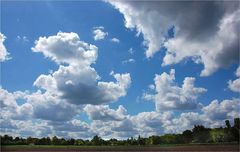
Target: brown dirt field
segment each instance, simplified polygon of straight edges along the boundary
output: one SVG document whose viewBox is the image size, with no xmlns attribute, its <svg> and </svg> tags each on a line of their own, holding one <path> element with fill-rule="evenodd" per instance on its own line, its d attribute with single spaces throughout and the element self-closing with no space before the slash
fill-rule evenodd
<svg viewBox="0 0 240 152">
<path fill-rule="evenodd" d="M 194 152 L 204 152 L 202 151 L 211 152 L 239 152 L 239 145 L 189 145 L 185 146 L 181 146 L 165 147 L 158 146 L 150 147 L 140 147 L 142 146 L 136 147 L 129 146 L 123 147 L 110 147 L 112 146 L 106 147 L 70 147 L 52 148 L 43 147 L 39 148 L 37 147 L 31 148 L 21 147 L 23 148 L 15 147 L 3 147 L 2 146 L 1 151 L 5 152 L 57 152 L 55 151 L 62 152 L 128 152 L 132 151 L 139 152 L 137 151 L 154 152 L 161 151 L 161 152 L 165 151 L 182 152 L 188 151 L 189 152 L 193 151 Z"/>
</svg>

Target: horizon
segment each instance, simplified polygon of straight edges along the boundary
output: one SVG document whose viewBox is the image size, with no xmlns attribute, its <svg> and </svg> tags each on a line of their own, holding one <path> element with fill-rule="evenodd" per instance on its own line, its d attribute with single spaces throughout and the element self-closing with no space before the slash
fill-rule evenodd
<svg viewBox="0 0 240 152">
<path fill-rule="evenodd" d="M 98 135 L 97 134 L 92 136 L 93 137 L 85 139 L 79 138 L 66 138 L 60 137 L 53 135 L 55 136 L 50 136 L 40 137 L 43 138 L 50 138 L 51 140 L 55 137 L 57 137 L 59 139 L 64 138 L 62 139 L 68 140 L 72 139 L 77 140 L 81 139 L 82 140 L 89 141 L 93 140 L 93 138 L 97 136 L 100 139 L 104 139 L 102 140 L 108 141 L 114 139 L 118 140 L 119 141 L 125 141 L 131 139 L 148 138 L 150 138 L 154 136 L 157 137 L 157 136 L 159 137 L 163 137 L 169 135 L 173 135 L 175 136 L 180 135 L 184 135 L 184 133 L 184 132 L 189 131 L 193 133 L 194 132 L 194 128 L 200 127 L 204 127 L 206 130 L 211 129 L 209 130 L 220 129 L 229 129 L 227 125 L 227 123 L 226 121 L 230 122 L 228 119 L 226 120 L 225 121 L 225 126 L 219 126 L 219 128 L 206 128 L 205 126 L 201 125 L 193 125 L 195 126 L 191 129 L 184 130 L 183 132 L 177 133 L 171 133 L 160 135 L 153 135 L 146 137 L 141 137 L 141 135 L 138 135 L 134 137 L 129 137 L 124 139 L 120 139 L 112 138 L 105 139 Z M 19 138 L 25 139 L 29 138 L 33 138 L 34 140 L 34 138 L 41 139 L 37 137 L 33 137 L 29 136 L 28 137 L 10 136 L 13 137 L 13 141 L 14 140 L 18 137 Z M 4 134 L 6 135 L 0 135 L 1 137 L 1 141 L 5 142 L 7 142 L 2 139 L 4 136 L 8 136 L 10 135 Z M 231 123 L 229 128 L 234 127 L 232 128 L 237 127 L 236 124 L 231 126 Z M 233 119 L 238 119 L 239 122 L 240 118 L 235 118 Z M 202 134 L 201 130 L 200 132 L 197 133 Z M 183 138 L 187 138 L 184 136 L 183 136 Z M 240 141 L 236 141 L 234 142 L 238 142 Z M 232 140 L 231 142 L 233 142 Z"/>
<path fill-rule="evenodd" d="M 148 137 L 154 135 L 176 134 L 192 128 L 196 125 L 202 125 L 208 128 L 216 128 L 225 125 L 225 120 L 229 120 L 233 126 L 233 118 L 240 118 L 240 85 L 239 44 L 240 7 L 238 1 L 205 1 L 171 2 L 161 1 L 115 1 L 111 0 L 97 1 L 47 1 L 1 1 L 0 52 L 0 66 L 1 70 L 0 85 L 0 103 L 1 107 L 0 134 L 5 135 L 25 137 L 53 137 L 91 139 L 95 134 L 104 139 L 127 139 L 131 137 Z"/>
</svg>

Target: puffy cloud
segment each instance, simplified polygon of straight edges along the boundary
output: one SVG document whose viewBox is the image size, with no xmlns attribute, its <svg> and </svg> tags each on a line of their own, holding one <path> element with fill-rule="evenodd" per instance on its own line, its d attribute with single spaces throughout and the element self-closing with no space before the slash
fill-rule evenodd
<svg viewBox="0 0 240 152">
<path fill-rule="evenodd" d="M 233 91 L 236 92 L 240 92 L 240 67 L 238 67 L 235 74 L 238 78 L 237 79 L 232 81 L 233 80 L 229 80 L 228 83 L 228 88 Z"/>
<path fill-rule="evenodd" d="M 126 92 L 130 85 L 131 81 L 130 74 L 126 73 L 127 74 L 114 74 L 114 78 L 116 79 L 116 82 L 105 82 L 101 81 L 97 82 L 98 78 L 99 78 L 94 69 L 89 67 L 83 68 L 79 67 L 71 66 L 66 67 L 60 66 L 59 70 L 55 72 L 51 75 L 40 76 L 34 83 L 36 85 L 54 94 L 56 94 L 68 102 L 75 104 L 98 104 L 112 102 L 117 100 L 121 97 L 126 95 Z M 49 81 L 52 83 L 45 83 Z"/>
<path fill-rule="evenodd" d="M 197 112 L 193 112 L 181 113 L 179 117 L 176 117 L 172 119 L 170 123 L 164 124 L 166 125 L 165 130 L 165 132 L 173 133 L 176 132 L 181 132 L 187 129 L 190 129 L 194 127 L 194 125 L 203 125 L 207 127 L 217 127 L 224 126 L 225 124 L 225 120 L 227 119 L 231 120 L 235 118 L 240 116 L 239 112 L 240 100 L 238 99 L 233 99 L 231 100 L 224 100 L 220 102 L 217 100 L 213 100 L 210 104 L 203 107 L 199 113 Z"/>
<path fill-rule="evenodd" d="M 133 123 L 134 124 L 135 124 L 139 134 L 146 137 L 148 136 L 160 134 L 163 134 L 165 129 L 165 124 L 169 123 L 169 120 L 172 119 L 173 116 L 171 112 L 158 113 L 158 112 L 153 111 L 151 112 L 142 112 L 134 116 L 131 116 L 130 119 Z"/>
<path fill-rule="evenodd" d="M 135 63 L 135 59 L 132 58 L 122 61 L 122 64 L 133 63 Z"/>
<path fill-rule="evenodd" d="M 91 130 L 105 138 L 113 138 L 111 137 L 120 138 L 124 138 L 135 137 L 139 135 L 143 136 L 147 136 L 159 134 L 163 134 L 165 129 L 165 128 L 164 124 L 168 122 L 170 123 L 170 121 L 173 117 L 172 113 L 170 112 L 159 113 L 154 111 L 150 112 L 141 112 L 136 115 L 126 115 L 125 112 L 126 111 L 124 107 L 120 106 L 116 110 L 112 109 L 111 109 L 107 106 L 96 106 L 88 105 L 85 109 L 90 117 L 94 120 L 91 124 Z"/>
<path fill-rule="evenodd" d="M 35 52 L 40 52 L 41 54 L 42 52 L 45 57 L 49 58 L 59 64 L 61 64 L 66 63 L 66 64 L 82 66 L 89 65 L 95 62 L 97 58 L 97 54 L 98 48 L 95 46 L 90 44 L 90 45 L 82 41 L 80 41 L 80 37 L 76 33 L 70 32 L 71 33 L 58 32 L 57 35 L 46 37 L 41 37 L 36 41 L 35 42 L 35 46 L 31 49 Z"/>
<path fill-rule="evenodd" d="M 203 107 L 202 111 L 203 111 L 207 118 L 213 120 L 213 121 L 218 120 L 222 120 L 232 118 L 238 117 L 240 116 L 239 111 L 240 103 L 240 99 L 233 99 L 231 100 L 224 100 L 221 102 L 217 101 L 219 100 L 214 100 L 207 106 Z"/>
<path fill-rule="evenodd" d="M 6 36 L 4 34 L 0 33 L 0 62 L 2 62 L 10 59 L 9 54 L 9 53 L 3 43 L 4 43 L 4 42 L 6 38 Z"/>
<path fill-rule="evenodd" d="M 131 78 L 129 73 L 121 74 L 112 74 L 116 81 L 117 82 L 109 82 L 99 81 L 100 77 L 95 70 L 95 69 L 90 66 L 96 61 L 97 55 L 97 47 L 93 45 L 80 41 L 79 36 L 75 33 L 64 33 L 60 32 L 54 36 L 44 37 L 40 37 L 38 41 L 35 42 L 36 46 L 31 49 L 35 52 L 42 52 L 44 56 L 49 58 L 59 64 L 60 64 L 58 70 L 50 74 L 46 75 L 40 75 L 33 84 L 40 88 L 46 90 L 50 94 L 55 95 L 64 100 L 71 103 L 76 104 L 99 104 L 112 102 L 117 100 L 121 97 L 126 95 L 128 89 L 131 83 Z"/>
<path fill-rule="evenodd" d="M 87 139 L 91 138 L 95 135 L 88 124 L 87 123 L 77 119 L 72 119 L 72 120 L 64 122 L 48 122 L 47 124 L 48 126 L 52 126 L 52 130 L 53 134 L 59 136 L 59 137 L 72 138 L 82 138 Z"/>
<path fill-rule="evenodd" d="M 191 77 L 187 77 L 185 78 L 181 87 L 177 86 L 175 82 L 175 70 L 173 69 L 172 68 L 169 74 L 165 73 L 165 72 L 160 75 L 155 75 L 154 81 L 156 86 L 152 87 L 154 86 L 150 87 L 155 89 L 156 94 L 152 94 L 146 93 L 143 96 L 143 98 L 149 100 L 153 100 L 155 103 L 156 109 L 157 111 L 166 110 L 182 110 L 193 109 L 198 108 L 196 107 L 200 105 L 197 101 L 198 96 L 203 93 L 207 91 L 206 89 L 202 88 L 198 88 L 194 86 L 195 78 Z"/>
<path fill-rule="evenodd" d="M 27 103 L 31 104 L 33 109 L 33 114 L 32 118 L 37 119 L 47 120 L 52 121 L 66 121 L 70 120 L 76 115 L 80 113 L 81 107 L 79 107 L 75 105 L 70 104 L 57 96 L 47 92 L 43 93 L 40 91 L 38 91 L 31 94 L 29 94 L 24 97 Z"/>
<path fill-rule="evenodd" d="M 108 82 L 100 81 L 100 77 L 91 65 L 97 60 L 97 47 L 93 45 L 82 42 L 76 33 L 66 33 L 60 32 L 56 35 L 47 37 L 40 37 L 39 40 L 35 41 L 35 46 L 31 49 L 35 52 L 41 52 L 46 57 L 52 60 L 58 64 L 59 68 L 51 73 L 46 75 L 42 74 L 35 81 L 33 85 L 41 89 L 35 92 L 22 92 L 20 91 L 12 93 L 0 88 L 1 121 L 11 120 L 7 126 L 12 126 L 11 129 L 1 128 L 1 132 L 8 133 L 12 133 L 13 135 L 32 136 L 40 136 L 57 135 L 63 137 L 79 136 L 88 138 L 95 133 L 87 124 L 73 118 L 82 112 L 82 104 L 99 104 L 112 102 L 123 96 L 125 96 L 129 87 L 131 82 L 131 78 L 129 73 L 122 74 L 114 73 L 110 74 L 117 80 L 114 82 Z M 108 116 L 119 120 L 125 117 L 124 113 L 125 109 L 121 106 L 115 111 L 105 106 L 100 106 L 104 111 L 107 110 Z M 21 105 L 18 105 L 17 100 L 22 100 L 25 102 Z M 27 121 L 28 126 L 24 126 L 23 120 Z M 39 123 L 33 123 L 30 121 L 35 121 Z M 77 135 L 73 133 L 77 131 Z"/>
<path fill-rule="evenodd" d="M 97 134 L 106 139 L 114 138 L 125 139 L 131 137 L 136 137 L 140 135 L 145 137 L 158 134 L 159 135 L 167 133 L 179 133 L 187 129 L 191 129 L 194 125 L 198 125 L 202 124 L 208 127 L 218 127 L 224 125 L 224 120 L 239 117 L 239 106 L 240 99 L 224 100 L 220 102 L 216 100 L 212 101 L 209 105 L 203 106 L 200 112 L 190 112 L 182 113 L 178 116 L 171 112 L 159 112 L 155 111 L 147 112 L 141 112 L 135 115 L 127 115 L 126 109 L 121 105 L 116 109 L 112 109 L 107 105 L 86 105 L 83 109 L 92 120 L 89 124 L 73 117 L 80 113 L 81 107 L 75 106 L 72 105 L 46 93 L 36 92 L 31 94 L 29 93 L 18 92 L 10 93 L 2 89 L 0 91 L 0 99 L 2 107 L 1 110 L 1 116 L 0 123 L 1 121 L 0 132 L 2 134 L 7 134 L 15 136 L 21 136 L 25 137 L 30 136 L 41 137 L 52 136 L 56 135 L 60 137 L 71 138 L 92 138 L 92 136 Z M 15 101 L 20 98 L 24 98 L 27 102 L 19 106 Z"/>
<path fill-rule="evenodd" d="M 43 94 L 42 92 L 38 91 L 34 93 L 21 92 L 17 92 L 11 93 L 6 90 L 2 89 L 0 89 L 0 103 L 2 108 L 1 111 L 2 118 L 5 119 L 23 120 L 32 119 L 38 119 L 54 121 L 64 121 L 72 119 L 73 117 L 79 113 L 80 113 L 80 108 L 74 105 L 72 105 L 66 102 L 62 101 L 56 97 L 51 95 L 52 94 L 45 93 Z M 18 105 L 17 100 L 23 100 L 24 104 Z"/>
<path fill-rule="evenodd" d="M 104 31 L 104 27 L 100 26 L 101 27 L 96 27 L 92 28 L 95 30 L 93 30 L 94 38 L 95 41 L 104 39 L 108 34 L 108 32 L 104 32 L 103 29 Z"/>
<path fill-rule="evenodd" d="M 33 109 L 32 105 L 28 103 L 23 103 L 22 105 L 18 105 L 17 100 L 25 98 L 24 97 L 25 93 L 16 92 L 12 93 L 8 92 L 8 91 L 1 88 L 0 89 L 0 97 L 1 115 L 1 119 L 12 119 L 21 120 L 25 120 L 32 117 Z"/>
<path fill-rule="evenodd" d="M 131 120 L 127 119 L 125 119 L 121 121 L 104 121 L 96 120 L 91 123 L 91 130 L 102 137 L 106 139 L 114 138 L 125 139 L 127 138 L 136 136 L 138 132 Z"/>
<path fill-rule="evenodd" d="M 119 106 L 117 110 L 110 109 L 109 106 L 110 105 L 96 105 L 98 106 L 92 105 L 86 105 L 84 109 L 85 111 L 92 120 L 110 121 L 119 121 L 125 119 L 126 115 L 125 117 L 126 109 L 121 105 Z"/>
<path fill-rule="evenodd" d="M 205 127 L 207 122 L 203 119 L 205 118 L 200 114 L 196 112 L 188 112 L 186 113 L 181 113 L 179 117 L 176 117 L 171 120 L 166 124 L 165 125 L 165 132 L 168 133 L 174 133 L 178 132 L 179 133 L 187 129 L 191 129 L 195 126 L 193 125 L 205 125 Z M 207 126 L 209 126 L 211 122 L 208 122 Z"/>
<path fill-rule="evenodd" d="M 117 38 L 112 38 L 111 41 L 116 43 L 120 43 L 120 40 Z"/>
<path fill-rule="evenodd" d="M 25 138 L 30 136 L 35 137 L 42 137 L 51 136 L 52 132 L 50 127 L 44 122 L 40 122 L 36 121 L 34 122 L 30 120 L 12 120 L 2 121 L 2 120 L 0 121 L 4 124 L 2 128 L 0 128 L 0 133 L 2 134 L 6 134 L 10 135 L 14 137 L 18 136 L 25 137 Z"/>
<path fill-rule="evenodd" d="M 0 89 L 0 94 L 1 114 L 0 121 L 5 124 L 0 128 L 0 132 L 5 134 L 6 133 L 14 136 L 19 135 L 24 137 L 29 136 L 34 136 L 39 137 L 51 135 L 58 135 L 59 132 L 54 132 L 55 130 L 59 131 L 61 127 L 60 125 L 56 126 L 56 123 L 64 125 L 67 129 L 67 124 L 71 132 L 75 132 L 74 127 L 80 131 L 81 131 L 80 125 L 73 117 L 80 113 L 81 107 L 76 106 L 63 101 L 52 95 L 38 91 L 34 93 L 24 92 L 17 92 L 11 93 L 3 89 Z M 20 105 L 16 101 L 21 99 L 25 102 Z M 84 128 L 84 124 L 82 127 Z"/>
<path fill-rule="evenodd" d="M 76 132 L 84 132 L 89 130 L 89 126 L 88 124 L 77 119 L 72 119 L 72 120 L 64 122 L 49 122 L 47 123 L 51 126 L 55 126 L 53 127 L 54 131 L 61 131 Z"/>
<path fill-rule="evenodd" d="M 240 11 L 237 2 L 166 2 L 160 1 L 162 2 L 116 1 L 108 1 L 124 15 L 125 25 L 128 28 L 137 30 L 138 34 L 142 33 L 144 38 L 144 43 L 147 48 L 146 53 L 146 57 L 153 57 L 156 52 L 160 51 L 163 46 L 167 49 L 166 54 L 163 60 L 162 66 L 179 63 L 181 61 L 187 58 L 191 58 L 194 62 L 203 64 L 204 68 L 200 75 L 207 76 L 211 74 L 221 67 L 225 67 L 233 63 L 238 61 L 239 53 L 239 46 L 238 29 L 240 21 Z M 169 39 L 168 32 L 172 27 L 174 30 L 174 37 Z M 232 33 L 230 37 L 228 33 Z M 184 21 L 188 20 L 188 22 Z"/>
</svg>

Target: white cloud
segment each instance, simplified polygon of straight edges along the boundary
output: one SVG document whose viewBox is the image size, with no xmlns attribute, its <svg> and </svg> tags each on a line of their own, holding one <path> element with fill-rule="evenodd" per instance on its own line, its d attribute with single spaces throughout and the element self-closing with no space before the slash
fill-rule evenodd
<svg viewBox="0 0 240 152">
<path fill-rule="evenodd" d="M 25 138 L 30 136 L 35 137 L 44 137 L 51 136 L 51 127 L 47 126 L 48 125 L 44 122 L 39 122 L 37 121 L 33 122 L 30 120 L 23 120 L 25 121 L 19 120 L 8 120 L 6 121 L 1 119 L 1 123 L 2 122 L 5 124 L 7 121 L 7 125 L 3 126 L 5 127 L 0 126 L 0 133 L 2 134 L 6 134 L 10 135 L 14 137 L 18 136 L 25 137 Z"/>
<path fill-rule="evenodd" d="M 103 29 L 104 31 L 104 27 L 102 26 L 98 27 L 94 27 L 93 29 L 95 30 L 93 30 L 94 38 L 95 41 L 104 39 L 108 34 L 108 32 L 104 32 Z"/>
<path fill-rule="evenodd" d="M 131 58 L 123 61 L 122 60 L 122 64 L 135 63 L 135 59 Z"/>
<path fill-rule="evenodd" d="M 25 93 L 16 92 L 12 93 L 8 92 L 8 91 L 1 88 L 0 89 L 0 98 L 1 114 L 1 118 L 4 119 L 11 119 L 24 120 L 28 119 L 32 117 L 33 109 L 32 105 L 28 103 L 23 103 L 22 105 L 18 105 L 17 100 L 20 99 L 24 99 Z"/>
<path fill-rule="evenodd" d="M 211 122 L 207 122 L 205 121 L 203 116 L 200 114 L 196 112 L 188 112 L 186 113 L 181 113 L 180 116 L 174 118 L 167 123 L 165 125 L 165 132 L 168 133 L 174 133 L 178 132 L 179 133 L 187 129 L 191 129 L 195 126 L 193 125 L 202 125 L 206 126 L 206 123 L 208 123 L 207 126 L 209 126 Z"/>
<path fill-rule="evenodd" d="M 129 73 L 122 74 L 112 73 L 110 74 L 117 80 L 114 82 L 109 82 L 99 81 L 100 77 L 91 65 L 97 60 L 97 47 L 93 45 L 82 42 L 76 33 L 66 33 L 60 32 L 56 35 L 47 37 L 40 37 L 35 43 L 35 47 L 31 48 L 35 52 L 41 52 L 46 57 L 56 62 L 59 66 L 57 70 L 46 75 L 42 74 L 37 78 L 33 84 L 37 87 L 42 89 L 32 93 L 19 91 L 11 93 L 1 88 L 0 93 L 1 115 L 1 121 L 10 120 L 8 125 L 0 129 L 1 133 L 7 133 L 11 135 L 32 136 L 43 136 L 56 135 L 62 137 L 75 137 L 80 136 L 84 138 L 91 138 L 95 133 L 87 124 L 79 120 L 73 119 L 75 116 L 79 115 L 82 110 L 82 104 L 99 104 L 112 102 L 117 100 L 121 97 L 126 95 L 128 89 L 131 83 L 131 78 Z M 109 117 L 113 114 L 112 118 L 120 119 L 124 119 L 124 109 L 121 105 L 116 111 L 106 107 Z M 21 100 L 25 103 L 18 105 L 17 100 Z M 12 128 L 12 129 L 5 128 L 8 126 Z"/>
<path fill-rule="evenodd" d="M 0 33 L 0 62 L 3 62 L 12 58 L 9 57 L 9 53 L 4 45 L 5 44 L 3 44 L 6 39 L 6 36 L 4 34 Z"/>
<path fill-rule="evenodd" d="M 146 57 L 153 57 L 155 53 L 159 51 L 162 46 L 167 48 L 166 54 L 163 60 L 162 66 L 178 63 L 187 58 L 191 58 L 195 62 L 199 64 L 201 63 L 205 66 L 201 73 L 201 76 L 207 76 L 218 70 L 219 68 L 226 67 L 229 65 L 238 61 L 239 53 L 239 46 L 238 29 L 240 22 L 240 11 L 235 2 L 188 2 L 184 3 L 178 2 L 157 2 L 121 1 L 110 1 L 109 2 L 124 15 L 125 25 L 128 28 L 137 30 L 138 34 L 142 33 L 144 38 L 144 43 L 147 48 L 146 53 Z M 174 37 L 169 39 L 166 35 L 173 26 L 175 28 Z M 231 36 L 228 35 L 232 32 Z M 187 18 L 188 22 L 185 22 Z"/>
<path fill-rule="evenodd" d="M 165 72 L 160 75 L 155 75 L 154 81 L 156 86 L 151 88 L 155 88 L 155 90 L 156 94 L 146 93 L 144 93 L 143 98 L 149 100 L 153 100 L 155 103 L 156 109 L 157 111 L 166 110 L 181 110 L 194 109 L 201 105 L 197 102 L 197 100 L 198 96 L 203 93 L 207 91 L 206 89 L 202 88 L 198 88 L 194 86 L 195 78 L 191 77 L 187 77 L 185 78 L 181 87 L 177 86 L 175 82 L 175 71 L 176 70 L 172 69 L 169 74 L 165 73 Z"/>
<path fill-rule="evenodd" d="M 116 43 L 120 43 L 120 40 L 117 38 L 112 38 L 111 41 Z"/>
<path fill-rule="evenodd" d="M 76 65 L 80 66 L 83 65 L 83 66 L 92 64 L 96 61 L 97 57 L 98 48 L 96 46 L 80 41 L 80 37 L 76 33 L 70 32 L 71 33 L 58 32 L 57 35 L 46 37 L 41 37 L 36 41 L 35 42 L 35 46 L 31 49 L 35 52 L 38 52 L 43 53 L 44 56 L 54 61 L 59 64 L 63 64 L 64 63 L 72 65 Z"/>
<path fill-rule="evenodd" d="M 228 83 L 228 88 L 233 91 L 236 92 L 240 92 L 240 66 L 239 66 L 236 71 L 235 75 L 238 77 L 237 79 L 232 81 L 233 80 L 229 80 Z"/>
<path fill-rule="evenodd" d="M 54 36 L 44 37 L 40 37 L 38 41 L 35 42 L 36 46 L 31 49 L 35 52 L 41 52 L 44 56 L 49 58 L 59 64 L 59 69 L 51 74 L 45 75 L 40 75 L 33 84 L 51 94 L 56 95 L 60 98 L 68 102 L 75 104 L 99 104 L 112 102 L 117 100 L 121 97 L 126 95 L 126 92 L 129 87 L 131 83 L 131 78 L 129 73 L 123 74 L 114 74 L 113 76 L 116 80 L 116 82 L 109 82 L 99 81 L 100 77 L 95 70 L 95 69 L 90 66 L 96 61 L 97 57 L 97 53 L 98 48 L 95 46 L 90 44 L 90 45 L 80 40 L 79 36 L 75 33 L 64 33 L 60 32 Z"/>
<path fill-rule="evenodd" d="M 21 92 L 17 92 L 11 93 L 6 90 L 2 89 L 0 89 L 0 94 L 1 114 L 3 119 L 15 119 L 17 120 L 38 119 L 56 121 L 64 121 L 72 119 L 73 117 L 79 113 L 80 113 L 80 108 L 75 105 L 72 105 L 68 103 L 63 101 L 55 96 L 51 96 L 53 95 L 47 93 L 43 94 L 42 92 L 38 91 L 33 93 Z M 21 100 L 25 102 L 24 103 L 20 105 L 17 102 L 17 100 Z"/>
<path fill-rule="evenodd" d="M 142 136 L 147 137 L 153 135 L 165 134 L 164 133 L 164 125 L 168 123 L 172 118 L 173 117 L 171 112 L 158 113 L 158 112 L 153 111 L 151 112 L 143 112 L 139 113 L 136 115 L 135 116 L 131 116 L 130 119 L 135 126 L 134 127 L 138 130 L 138 134 L 139 134 Z"/>
<path fill-rule="evenodd" d="M 240 99 L 225 100 L 221 101 L 213 100 L 209 105 L 203 106 L 200 112 L 190 112 L 182 113 L 178 116 L 171 112 L 158 112 L 154 111 L 146 112 L 141 112 L 135 115 L 127 115 L 127 110 L 121 105 L 116 109 L 112 109 L 107 105 L 85 105 L 84 110 L 92 120 L 89 124 L 73 117 L 80 113 L 81 107 L 71 105 L 66 102 L 61 101 L 55 97 L 48 94 L 43 94 L 40 92 L 32 93 L 32 94 L 20 92 L 9 93 L 8 91 L 2 89 L 0 90 L 1 112 L 1 116 L 0 120 L 1 124 L 0 129 L 0 134 L 7 134 L 15 136 L 21 136 L 25 137 L 30 136 L 39 137 L 56 135 L 60 137 L 71 138 L 83 138 L 88 139 L 97 134 L 106 139 L 114 138 L 123 139 L 131 137 L 136 137 L 139 135 L 146 137 L 157 134 L 160 135 L 167 133 L 179 133 L 187 129 L 192 129 L 194 125 L 203 125 L 207 127 L 214 127 L 225 126 L 224 121 L 227 119 L 231 120 L 236 117 L 239 117 Z M 19 98 L 23 98 L 27 101 L 22 105 L 17 105 L 16 100 Z"/>
<path fill-rule="evenodd" d="M 120 104 L 117 110 L 110 109 L 109 106 L 110 105 L 88 105 L 86 106 L 85 106 L 84 110 L 92 120 L 110 121 L 120 121 L 124 119 L 125 119 L 126 109 L 121 105 Z"/>
<path fill-rule="evenodd" d="M 231 120 L 240 116 L 239 112 L 240 100 L 238 99 L 233 99 L 231 100 L 224 100 L 220 102 L 218 100 L 214 100 L 208 105 L 203 107 L 199 113 L 195 112 L 193 112 L 181 113 L 181 115 L 172 119 L 170 123 L 165 124 L 165 132 L 173 133 L 177 132 L 181 132 L 187 129 L 191 129 L 196 125 L 203 125 L 206 127 L 216 127 L 225 126 L 225 121 L 226 119 Z"/>
<path fill-rule="evenodd" d="M 213 100 L 209 105 L 202 108 L 202 110 L 204 114 L 207 118 L 212 120 L 212 121 L 228 119 L 231 118 L 235 118 L 240 116 L 239 111 L 240 103 L 240 99 L 234 99 L 230 100 L 224 100 L 221 102 L 220 102 L 217 100 Z"/>
<path fill-rule="evenodd" d="M 64 121 L 71 120 L 75 115 L 79 114 L 81 109 L 78 106 L 70 104 L 69 103 L 62 100 L 57 97 L 47 93 L 36 92 L 25 97 L 28 103 L 30 103 L 33 107 L 33 118 L 45 120 L 56 121 Z"/>
<path fill-rule="evenodd" d="M 80 121 L 82 120 L 75 119 L 71 119 L 73 120 L 62 122 L 49 122 L 47 123 L 51 126 L 53 126 L 54 131 L 60 131 L 75 132 L 86 132 L 90 129 L 88 124 L 85 122 Z"/>
</svg>

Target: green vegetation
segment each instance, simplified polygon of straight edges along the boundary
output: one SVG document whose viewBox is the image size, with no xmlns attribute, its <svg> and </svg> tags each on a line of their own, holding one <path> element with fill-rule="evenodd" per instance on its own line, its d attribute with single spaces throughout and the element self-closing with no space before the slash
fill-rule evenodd
<svg viewBox="0 0 240 152">
<path fill-rule="evenodd" d="M 147 138 L 143 138 L 139 135 L 137 139 L 132 137 L 126 140 L 119 140 L 115 139 L 105 140 L 98 136 L 97 135 L 92 138 L 92 140 L 74 139 L 69 139 L 59 138 L 55 136 L 52 138 L 47 137 L 40 138 L 34 138 L 30 137 L 26 138 L 15 137 L 15 138 L 7 135 L 1 136 L 1 145 L 49 145 L 59 146 L 62 145 L 70 145 L 93 146 L 114 146 L 137 145 L 158 145 L 179 144 L 202 143 L 216 143 L 235 142 L 239 143 L 240 127 L 240 118 L 234 118 L 234 126 L 231 126 L 229 120 L 225 120 L 226 127 L 215 128 L 211 129 L 212 128 L 206 128 L 201 125 L 195 125 L 192 130 L 186 130 L 179 134 L 166 134 L 162 136 L 151 136 Z"/>
</svg>

